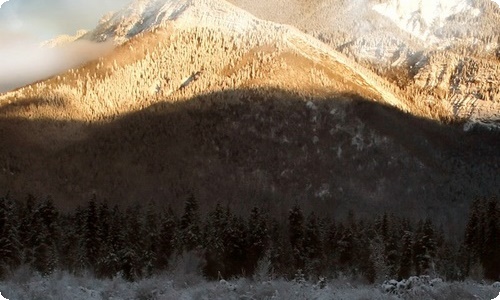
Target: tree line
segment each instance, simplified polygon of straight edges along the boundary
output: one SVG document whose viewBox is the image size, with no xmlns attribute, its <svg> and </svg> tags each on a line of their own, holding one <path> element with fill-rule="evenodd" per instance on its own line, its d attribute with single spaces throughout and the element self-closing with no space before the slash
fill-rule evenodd
<svg viewBox="0 0 500 300">
<path fill-rule="evenodd" d="M 11 271 L 23 265 L 43 274 L 64 270 L 74 273 L 91 271 L 95 276 L 102 278 L 120 275 L 130 281 L 168 271 L 174 258 L 186 253 L 196 255 L 200 260 L 200 271 L 209 279 L 251 276 L 264 266 L 268 275 L 292 279 L 347 276 L 371 282 L 388 278 L 407 278 L 413 275 L 435 275 L 451 280 L 460 280 L 472 276 L 495 280 L 500 280 L 499 212 L 497 199 L 476 200 L 472 205 L 464 235 L 457 241 L 456 237 L 449 237 L 429 219 L 414 222 L 391 214 L 384 214 L 369 220 L 357 218 L 352 210 L 342 221 L 320 216 L 314 211 L 307 213 L 297 204 L 290 209 L 287 216 L 281 219 L 268 215 L 263 208 L 255 207 L 245 216 L 237 214 L 229 207 L 219 203 L 208 213 L 201 213 L 195 196 L 188 195 L 182 212 L 178 214 L 168 207 L 162 208 L 152 202 L 146 205 L 137 204 L 124 209 L 118 206 L 111 207 L 105 202 L 100 202 L 94 197 L 86 204 L 69 213 L 58 211 L 50 199 L 38 199 L 29 195 L 25 201 L 12 200 L 8 195 L 0 198 L 0 277 L 7 277 Z"/>
</svg>

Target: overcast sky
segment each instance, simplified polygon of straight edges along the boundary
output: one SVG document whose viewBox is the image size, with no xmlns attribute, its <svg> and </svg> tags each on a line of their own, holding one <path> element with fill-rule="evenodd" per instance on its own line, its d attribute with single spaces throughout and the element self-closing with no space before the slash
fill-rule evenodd
<svg viewBox="0 0 500 300">
<path fill-rule="evenodd" d="M 61 34 L 73 34 L 80 29 L 91 29 L 95 27 L 99 19 L 105 14 L 110 11 L 115 11 L 127 5 L 132 0 L 9 0 L 11 1 L 0 0 L 1 5 L 0 10 L 0 35 L 10 35 L 14 34 L 25 35 L 30 35 L 39 40 L 45 40 Z"/>
</svg>

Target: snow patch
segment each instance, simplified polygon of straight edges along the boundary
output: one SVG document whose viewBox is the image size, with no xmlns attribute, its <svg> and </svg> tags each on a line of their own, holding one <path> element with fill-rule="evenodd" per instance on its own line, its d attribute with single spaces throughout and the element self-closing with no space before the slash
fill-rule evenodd
<svg viewBox="0 0 500 300">
<path fill-rule="evenodd" d="M 476 9 L 471 6 L 470 0 L 442 0 L 438 1 L 432 0 L 404 1 L 400 0 L 390 0 L 389 2 L 374 5 L 373 10 L 388 18 L 403 30 L 422 40 L 432 43 L 439 42 L 439 39 L 433 35 L 433 31 L 443 27 L 447 18 L 460 13 L 469 13 L 475 17 L 480 16 L 480 10 Z"/>
</svg>

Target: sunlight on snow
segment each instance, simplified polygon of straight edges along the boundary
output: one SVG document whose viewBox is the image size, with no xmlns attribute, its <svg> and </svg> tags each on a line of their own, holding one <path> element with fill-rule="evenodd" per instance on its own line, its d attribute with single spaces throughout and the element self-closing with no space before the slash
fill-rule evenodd
<svg viewBox="0 0 500 300">
<path fill-rule="evenodd" d="M 375 5 L 373 9 L 382 15 L 387 17 L 399 27 L 405 31 L 423 40 L 430 42 L 437 42 L 432 35 L 432 31 L 443 26 L 447 18 L 453 15 L 464 12 L 468 12 L 477 17 L 481 12 L 477 9 L 473 8 L 468 0 L 446 0 L 436 1 L 432 0 L 410 1 L 392 0 L 385 3 Z"/>
</svg>

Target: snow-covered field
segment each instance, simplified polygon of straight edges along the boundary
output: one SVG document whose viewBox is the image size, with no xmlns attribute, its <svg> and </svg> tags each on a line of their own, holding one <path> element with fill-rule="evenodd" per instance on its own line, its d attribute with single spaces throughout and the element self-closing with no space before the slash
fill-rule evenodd
<svg viewBox="0 0 500 300">
<path fill-rule="evenodd" d="M 482 284 L 470 282 L 442 282 L 438 280 L 430 284 L 415 284 L 411 287 L 390 291 L 386 290 L 389 283 L 370 285 L 350 282 L 346 279 L 327 280 L 320 282 L 291 281 L 282 279 L 263 280 L 238 279 L 227 281 L 223 280 L 210 282 L 197 275 L 159 275 L 136 282 L 128 282 L 118 277 L 113 279 L 102 280 L 96 279 L 91 276 L 75 276 L 62 272 L 58 272 L 46 277 L 35 275 L 26 270 L 19 270 L 9 280 L 0 282 L 0 294 L 7 299 L 146 299 L 298 299 L 493 299 L 500 294 L 500 283 L 488 284 Z"/>
</svg>

